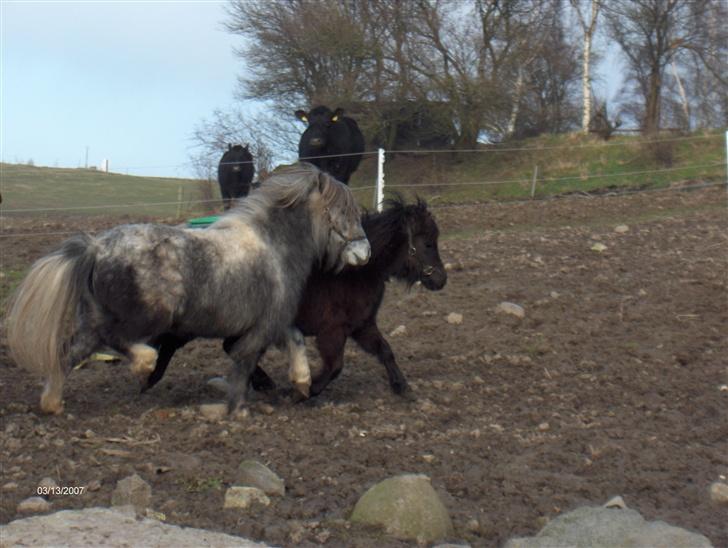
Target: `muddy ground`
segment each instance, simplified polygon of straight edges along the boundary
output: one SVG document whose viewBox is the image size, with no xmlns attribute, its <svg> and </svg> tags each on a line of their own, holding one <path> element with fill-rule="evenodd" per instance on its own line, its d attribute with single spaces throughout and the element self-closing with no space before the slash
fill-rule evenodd
<svg viewBox="0 0 728 548">
<path fill-rule="evenodd" d="M 385 334 L 405 324 L 406 334 L 388 337 L 416 398 L 410 401 L 390 394 L 382 366 L 350 344 L 343 374 L 316 400 L 294 405 L 284 395 L 259 395 L 250 418 L 239 421 L 204 422 L 196 407 L 219 397 L 204 381 L 225 372 L 226 360 L 218 342 L 199 342 L 177 354 L 161 384 L 142 396 L 126 366 L 93 363 L 73 373 L 66 386 L 64 415 L 51 417 L 38 415 L 39 382 L 0 354 L 1 486 L 13 481 L 18 487 L 0 492 L 0 523 L 15 519 L 17 502 L 34 494 L 39 481 L 49 475 L 62 486 L 101 485 L 81 496 L 51 497 L 55 509 L 108 506 L 116 481 L 136 471 L 153 486 L 153 508 L 170 523 L 213 529 L 279 545 L 404 546 L 375 529 L 351 526 L 344 522 L 360 495 L 377 481 L 404 471 L 429 475 L 451 513 L 456 531 L 452 540 L 479 546 L 498 546 L 510 537 L 536 534 L 548 519 L 581 505 L 599 505 L 617 494 L 649 520 L 658 519 L 705 534 L 715 546 L 728 546 L 728 510 L 709 501 L 708 485 L 728 475 L 728 392 L 719 387 L 728 384 L 727 216 L 724 188 L 591 198 L 577 197 L 523 204 L 488 204 L 434 209 L 442 231 L 441 254 L 451 267 L 447 287 L 438 294 L 391 285 L 379 317 Z M 286 496 L 247 512 L 222 509 L 224 490 L 234 482 L 236 465 L 248 457 L 265 463 L 286 480 Z M 60 241 L 61 234 L 1 239 L 3 282 Z M 5 219 L 3 234 L 50 233 L 99 228 L 119 220 L 63 219 Z M 280 385 L 286 386 L 284 357 L 272 351 L 263 364 Z M 526 314 L 523 320 L 494 311 L 503 300 L 522 305 Z M 450 324 L 444 319 L 452 311 L 463 315 L 462 325 Z M 602 252 L 591 250 L 595 242 L 607 246 Z M 629 227 L 624 234 L 613 230 L 623 223 Z"/>
</svg>

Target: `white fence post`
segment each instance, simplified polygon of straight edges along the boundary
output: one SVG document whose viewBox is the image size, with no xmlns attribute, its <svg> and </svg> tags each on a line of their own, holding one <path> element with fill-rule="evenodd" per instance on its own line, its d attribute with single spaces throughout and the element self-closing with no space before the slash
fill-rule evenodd
<svg viewBox="0 0 728 548">
<path fill-rule="evenodd" d="M 383 148 L 378 148 L 378 157 L 377 180 L 375 200 L 375 207 L 378 212 L 382 211 L 384 196 L 384 173 L 385 151 Z"/>
</svg>

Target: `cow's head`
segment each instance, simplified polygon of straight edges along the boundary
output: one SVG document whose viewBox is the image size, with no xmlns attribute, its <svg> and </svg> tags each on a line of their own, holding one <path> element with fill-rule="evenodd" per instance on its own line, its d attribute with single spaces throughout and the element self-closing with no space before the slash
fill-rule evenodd
<svg viewBox="0 0 728 548">
<path fill-rule="evenodd" d="M 308 113 L 302 110 L 297 110 L 295 114 L 302 122 L 307 123 L 308 127 L 301 137 L 299 145 L 299 151 L 305 151 L 305 154 L 314 156 L 316 152 L 326 148 L 330 130 L 333 125 L 338 123 L 342 123 L 343 109 L 339 108 L 332 112 L 330 109 L 324 106 L 319 106 L 314 108 Z"/>
</svg>

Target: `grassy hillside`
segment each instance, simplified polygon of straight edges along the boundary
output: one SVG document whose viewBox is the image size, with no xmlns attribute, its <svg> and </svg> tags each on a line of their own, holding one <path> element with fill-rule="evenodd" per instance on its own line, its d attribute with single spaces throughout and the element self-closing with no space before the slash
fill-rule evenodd
<svg viewBox="0 0 728 548">
<path fill-rule="evenodd" d="M 2 163 L 0 167 L 0 190 L 2 194 L 2 213 L 7 215 L 40 216 L 51 216 L 57 214 L 88 215 L 126 214 L 144 216 L 160 216 L 171 217 L 203 212 L 218 207 L 219 191 L 216 184 L 210 185 L 206 182 L 186 179 L 129 176 L 83 169 L 66 169 L 39 167 Z M 14 212 L 14 210 L 36 210 Z M 213 203 L 203 203 L 211 199 Z"/>
<path fill-rule="evenodd" d="M 723 133 L 717 131 L 686 136 L 664 135 L 661 143 L 645 143 L 641 137 L 619 135 L 606 143 L 595 137 L 577 134 L 540 137 L 504 145 L 484 146 L 477 151 L 457 152 L 388 153 L 385 168 L 386 190 L 398 190 L 406 195 L 417 194 L 431 200 L 437 196 L 437 203 L 455 203 L 499 199 L 529 198 L 534 168 L 538 169 L 536 197 L 551 196 L 566 192 L 585 192 L 616 187 L 633 189 L 658 188 L 691 181 L 725 182 L 725 142 Z M 0 185 L 3 214 L 28 216 L 128 214 L 134 216 L 190 217 L 221 209 L 217 184 L 192 180 L 130 176 L 79 169 L 58 169 L 0 163 Z M 366 206 L 372 206 L 376 176 L 376 154 L 368 154 L 350 182 L 360 202 Z M 13 210 L 50 209 L 50 211 L 13 212 Z"/>
<path fill-rule="evenodd" d="M 664 187 L 689 181 L 722 182 L 726 180 L 726 157 L 724 132 L 714 131 L 682 136 L 667 134 L 655 139 L 663 142 L 649 143 L 640 137 L 619 135 L 606 143 L 595 136 L 578 134 L 545 136 L 501 145 L 484 146 L 478 151 L 451 153 L 388 154 L 385 166 L 385 187 L 389 190 L 397 190 L 407 195 L 417 193 L 426 198 L 438 197 L 438 202 L 455 203 L 499 199 L 514 199 L 530 197 L 534 168 L 538 167 L 536 197 L 551 196 L 567 192 L 586 192 L 615 187 L 635 189 Z M 353 179 L 353 186 L 371 186 L 376 178 L 376 155 L 364 161 Z M 362 204 L 371 205 L 374 192 L 362 190 L 357 194 Z"/>
</svg>

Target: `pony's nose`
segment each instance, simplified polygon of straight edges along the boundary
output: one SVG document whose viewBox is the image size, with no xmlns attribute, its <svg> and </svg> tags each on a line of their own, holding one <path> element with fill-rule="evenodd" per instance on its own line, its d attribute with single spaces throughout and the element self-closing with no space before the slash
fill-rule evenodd
<svg viewBox="0 0 728 548">
<path fill-rule="evenodd" d="M 310 139 L 309 144 L 314 147 L 319 147 L 323 145 L 323 139 L 318 137 L 315 137 Z"/>
<path fill-rule="evenodd" d="M 365 238 L 353 241 L 347 244 L 343 253 L 343 257 L 346 263 L 350 265 L 357 266 L 362 265 L 367 263 L 371 254 L 370 242 Z"/>
</svg>

